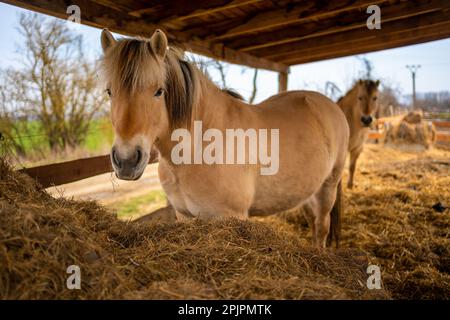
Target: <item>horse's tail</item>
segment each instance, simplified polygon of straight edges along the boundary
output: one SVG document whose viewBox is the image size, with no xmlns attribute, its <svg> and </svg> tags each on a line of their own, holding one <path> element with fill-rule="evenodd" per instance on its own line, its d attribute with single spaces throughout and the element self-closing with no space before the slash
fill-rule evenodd
<svg viewBox="0 0 450 320">
<path fill-rule="evenodd" d="M 342 180 L 338 183 L 337 190 L 336 199 L 332 209 L 330 213 L 330 228 L 329 233 L 327 239 L 327 246 L 331 246 L 333 240 L 334 240 L 337 248 L 339 247 L 339 243 L 341 230 L 341 216 L 343 208 L 342 205 Z"/>
</svg>

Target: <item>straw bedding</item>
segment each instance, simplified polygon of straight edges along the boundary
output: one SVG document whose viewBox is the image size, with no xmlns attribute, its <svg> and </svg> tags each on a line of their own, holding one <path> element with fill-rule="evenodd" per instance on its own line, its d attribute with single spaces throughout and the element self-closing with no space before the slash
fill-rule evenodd
<svg viewBox="0 0 450 320">
<path fill-rule="evenodd" d="M 347 249 L 336 252 L 320 252 L 312 248 L 286 225 L 275 228 L 258 221 L 223 220 L 211 222 L 194 221 L 187 223 L 157 224 L 137 224 L 120 221 L 115 216 L 93 202 L 81 202 L 53 198 L 40 189 L 30 178 L 12 171 L 2 160 L 0 166 L 0 299 L 81 299 L 164 298 L 177 299 L 181 298 L 274 299 L 335 299 L 388 298 L 389 294 L 383 290 L 368 290 L 365 285 L 367 276 L 365 272 L 369 259 L 360 251 Z M 81 290 L 66 289 L 67 267 L 75 264 L 81 268 Z"/>
<path fill-rule="evenodd" d="M 163 224 L 130 223 L 118 220 L 115 215 L 93 202 L 82 202 L 53 198 L 44 192 L 29 178 L 13 171 L 0 160 L 0 299 L 42 298 L 47 299 L 121 299 L 125 298 L 166 299 L 224 298 L 231 299 L 385 299 L 394 298 L 450 299 L 450 293 L 450 173 L 450 151 L 432 150 L 420 155 L 368 145 L 362 155 L 357 172 L 357 185 L 352 191 L 344 190 L 344 205 L 342 249 L 318 251 L 309 246 L 310 232 L 304 219 L 298 212 L 247 221 L 229 220 Z M 368 290 L 365 284 L 368 276 L 365 271 L 368 264 L 377 264 L 381 268 L 383 283 L 382 290 Z M 66 268 L 73 264 L 80 266 L 82 275 L 81 290 L 67 290 L 66 285 Z"/>
<path fill-rule="evenodd" d="M 345 211 L 342 222 L 343 230 L 342 246 L 361 250 L 372 258 L 371 262 L 380 266 L 385 287 L 394 299 L 450 299 L 450 152 L 443 150 L 430 150 L 422 154 L 401 152 L 397 150 L 373 145 L 366 145 L 358 163 L 356 180 L 357 184 L 355 190 L 344 190 L 344 205 Z M 302 237 L 308 237 L 309 233 L 306 222 L 301 215 L 291 214 L 283 217 L 296 226 Z M 346 171 L 344 181 L 347 177 Z"/>
</svg>

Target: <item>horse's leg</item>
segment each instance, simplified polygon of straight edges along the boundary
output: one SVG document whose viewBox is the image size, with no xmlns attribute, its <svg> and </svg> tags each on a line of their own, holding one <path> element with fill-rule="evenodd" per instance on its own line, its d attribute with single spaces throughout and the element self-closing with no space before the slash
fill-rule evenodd
<svg viewBox="0 0 450 320">
<path fill-rule="evenodd" d="M 349 177 L 347 185 L 348 188 L 351 189 L 353 188 L 354 175 L 356 167 L 356 163 L 362 151 L 362 146 L 360 146 L 350 152 L 350 160 L 349 173 Z"/>
<path fill-rule="evenodd" d="M 177 210 L 173 210 L 175 211 L 176 218 L 176 221 L 180 222 L 184 222 L 196 217 L 194 217 L 188 213 L 186 214 L 181 212 Z"/>
<path fill-rule="evenodd" d="M 326 246 L 327 238 L 330 231 L 331 212 L 335 204 L 337 193 L 338 182 L 331 180 L 326 180 L 319 191 L 315 196 L 317 206 L 316 213 L 315 225 L 316 231 L 316 241 L 315 245 L 320 248 L 325 248 Z"/>
<path fill-rule="evenodd" d="M 303 206 L 303 213 L 307 221 L 312 233 L 312 245 L 315 246 L 316 244 L 316 229 L 315 225 L 316 215 L 315 210 L 316 212 L 315 206 L 314 199 L 311 200 L 306 202 Z"/>
<path fill-rule="evenodd" d="M 175 221 L 176 220 L 175 211 L 169 202 L 168 205 L 165 207 L 158 209 L 135 220 L 132 222 L 139 223 L 147 222 L 156 223 L 170 223 Z"/>
</svg>

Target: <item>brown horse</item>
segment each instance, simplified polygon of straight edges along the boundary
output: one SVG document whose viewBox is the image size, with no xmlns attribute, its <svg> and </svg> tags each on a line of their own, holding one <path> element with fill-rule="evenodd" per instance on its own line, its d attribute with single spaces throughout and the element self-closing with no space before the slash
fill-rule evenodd
<svg viewBox="0 0 450 320">
<path fill-rule="evenodd" d="M 305 91 L 286 92 L 272 97 L 258 105 L 250 105 L 221 90 L 192 64 L 184 60 L 182 54 L 174 48 L 168 48 L 168 42 L 164 33 L 158 29 L 149 39 L 114 39 L 111 33 L 104 29 L 101 39 L 104 55 L 102 63 L 107 91 L 111 98 L 111 116 L 116 138 L 111 153 L 112 164 L 118 178 L 131 180 L 139 178 L 144 170 L 152 147 L 159 151 L 159 178 L 169 200 L 176 212 L 177 219 L 195 218 L 235 217 L 243 219 L 257 215 L 268 215 L 303 206 L 307 218 L 313 231 L 313 243 L 322 248 L 333 235 L 337 243 L 337 231 L 340 204 L 338 191 L 345 160 L 349 136 L 349 129 L 344 115 L 337 105 L 321 94 Z M 264 134 L 270 131 L 270 142 Z M 259 137 L 259 144 L 254 143 Z"/>
<path fill-rule="evenodd" d="M 350 130 L 349 150 L 350 156 L 349 178 L 347 184 L 348 188 L 352 188 L 353 184 L 354 174 L 357 160 L 363 149 L 363 145 L 367 139 L 370 126 L 373 121 L 373 117 L 378 108 L 378 91 L 379 81 L 365 80 L 359 80 L 346 94 L 346 95 L 338 100 L 338 104 L 344 112 L 348 122 Z"/>
</svg>

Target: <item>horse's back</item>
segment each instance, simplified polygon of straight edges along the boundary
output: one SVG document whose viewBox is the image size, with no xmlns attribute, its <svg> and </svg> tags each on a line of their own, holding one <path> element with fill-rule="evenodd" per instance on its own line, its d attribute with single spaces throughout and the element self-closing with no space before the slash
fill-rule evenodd
<svg viewBox="0 0 450 320">
<path fill-rule="evenodd" d="M 340 107 L 334 102 L 324 95 L 317 92 L 297 90 L 299 91 L 288 91 L 273 96 L 259 104 L 256 108 L 260 108 L 264 118 L 268 118 L 281 124 L 282 122 L 282 127 L 290 127 L 290 123 L 294 132 L 300 129 L 307 129 L 312 130 L 311 135 L 312 140 L 314 134 L 321 135 L 326 139 L 330 139 L 344 143 L 348 141 L 349 129 L 346 118 Z"/>
</svg>

